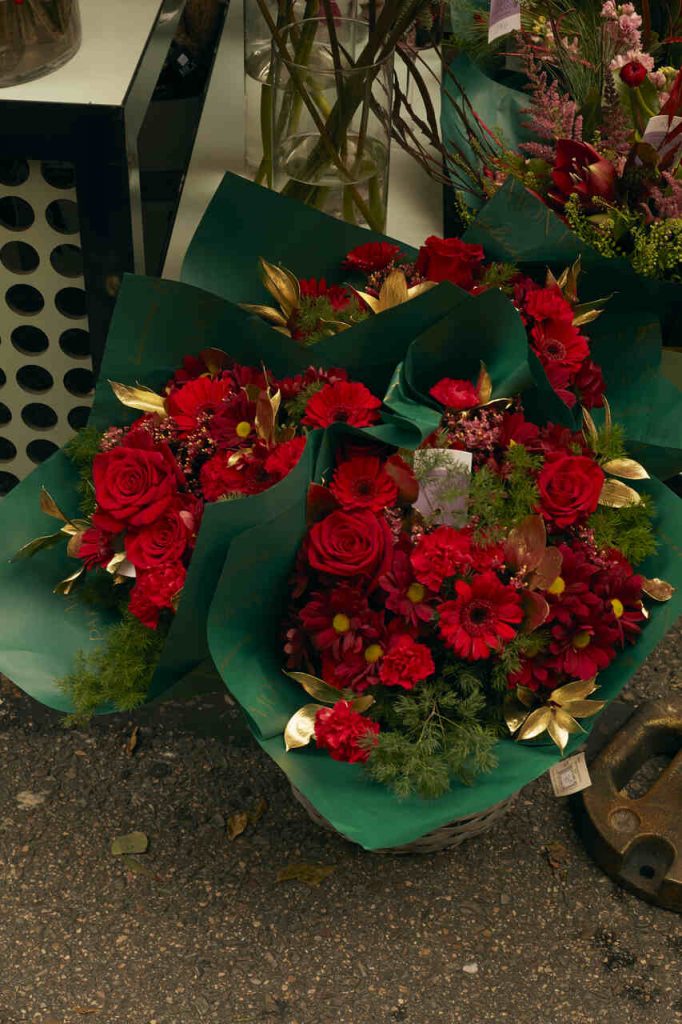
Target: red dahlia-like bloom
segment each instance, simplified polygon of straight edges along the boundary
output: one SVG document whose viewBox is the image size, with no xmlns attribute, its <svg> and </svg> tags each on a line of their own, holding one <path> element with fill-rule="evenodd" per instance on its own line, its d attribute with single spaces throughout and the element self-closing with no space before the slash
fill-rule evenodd
<svg viewBox="0 0 682 1024">
<path fill-rule="evenodd" d="M 369 456 L 353 458 L 337 467 L 329 489 L 342 507 L 347 510 L 368 509 L 374 512 L 379 512 L 384 508 L 395 503 L 398 495 L 398 487 L 385 470 L 382 461 L 378 458 Z"/>
<path fill-rule="evenodd" d="M 469 532 L 448 526 L 440 526 L 431 532 L 423 535 L 418 541 L 411 554 L 411 561 L 417 581 L 437 592 L 446 578 L 465 573 L 472 568 L 473 562 Z"/>
<path fill-rule="evenodd" d="M 458 411 L 472 408 L 478 405 L 480 401 L 478 390 L 470 381 L 456 379 L 444 378 L 431 388 L 429 392 L 432 397 L 447 408 Z"/>
<path fill-rule="evenodd" d="M 435 667 L 431 653 L 426 645 L 416 642 L 411 636 L 405 634 L 394 637 L 380 663 L 379 676 L 382 683 L 387 686 L 397 686 L 407 690 L 412 690 L 419 683 L 425 680 L 434 673 Z"/>
<path fill-rule="evenodd" d="M 457 599 L 441 604 L 439 611 L 439 629 L 444 642 L 459 656 L 467 660 L 480 660 L 489 658 L 492 651 L 496 651 L 515 637 L 518 625 L 523 619 L 520 595 L 515 589 L 502 583 L 494 572 L 487 571 L 476 576 L 469 582 L 459 580 L 455 585 Z"/>
<path fill-rule="evenodd" d="M 345 258 L 344 265 L 350 269 L 354 269 L 366 274 L 370 274 L 387 268 L 400 254 L 399 246 L 386 242 L 370 242 L 359 246 L 349 252 Z"/>
<path fill-rule="evenodd" d="M 378 734 L 380 730 L 379 724 L 365 717 L 354 710 L 351 703 L 347 701 L 339 701 L 331 708 L 322 708 L 317 714 L 315 721 L 315 740 L 318 747 L 326 750 L 334 760 L 352 763 L 367 762 L 371 752 L 371 746 L 361 745 L 361 741 L 367 737 Z"/>
<path fill-rule="evenodd" d="M 182 434 L 191 433 L 207 415 L 215 414 L 232 391 L 230 379 L 202 376 L 189 382 L 172 392 L 167 401 L 168 414 L 173 418 Z"/>
<path fill-rule="evenodd" d="M 340 383 L 326 385 L 310 399 L 301 422 L 305 425 L 320 428 L 324 428 L 336 422 L 343 422 L 356 427 L 368 426 L 378 421 L 381 402 L 361 383 L 339 382 Z"/>
<path fill-rule="evenodd" d="M 328 285 L 324 278 L 318 280 L 314 278 L 308 279 L 300 279 L 299 284 L 302 298 L 309 298 L 313 299 L 322 298 L 326 299 L 335 310 L 339 311 L 344 309 L 352 302 L 352 297 L 348 291 L 343 287 L 339 285 Z"/>
</svg>

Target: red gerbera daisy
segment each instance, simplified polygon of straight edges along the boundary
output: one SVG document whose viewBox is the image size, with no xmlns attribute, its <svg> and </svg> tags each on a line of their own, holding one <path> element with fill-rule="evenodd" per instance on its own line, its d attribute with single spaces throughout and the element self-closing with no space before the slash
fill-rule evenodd
<svg viewBox="0 0 682 1024">
<path fill-rule="evenodd" d="M 370 274 L 377 271 L 383 270 L 396 260 L 400 253 L 399 246 L 386 242 L 370 242 L 359 246 L 350 251 L 345 258 L 344 265 L 350 269 L 354 269 L 366 274 Z"/>
<path fill-rule="evenodd" d="M 337 467 L 329 489 L 342 507 L 348 510 L 365 508 L 378 513 L 384 508 L 395 503 L 398 495 L 398 488 L 384 468 L 381 459 L 369 456 L 353 458 Z"/>
<path fill-rule="evenodd" d="M 231 393 L 232 387 L 230 379 L 214 378 L 203 376 L 189 381 L 182 387 L 177 389 L 168 397 L 167 404 L 168 413 L 174 419 L 181 433 L 190 433 L 198 426 L 200 417 L 214 414 Z"/>
<path fill-rule="evenodd" d="M 368 426 L 378 421 L 381 402 L 362 383 L 340 382 L 326 385 L 310 399 L 301 422 L 308 426 L 321 428 L 329 426 L 335 422 L 344 422 L 356 427 Z"/>
<path fill-rule="evenodd" d="M 502 583 L 494 572 L 487 571 L 476 576 L 469 582 L 458 580 L 455 585 L 457 599 L 441 604 L 439 611 L 439 629 L 444 642 L 459 656 L 468 660 L 480 660 L 489 658 L 492 651 L 496 651 L 515 637 L 518 625 L 523 618 L 520 595 L 515 589 Z"/>
</svg>

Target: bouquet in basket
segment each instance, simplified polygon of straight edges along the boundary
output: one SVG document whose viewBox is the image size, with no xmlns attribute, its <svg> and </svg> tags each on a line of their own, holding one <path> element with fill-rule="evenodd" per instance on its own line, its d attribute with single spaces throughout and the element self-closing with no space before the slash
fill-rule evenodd
<svg viewBox="0 0 682 1024">
<path fill-rule="evenodd" d="M 304 705 L 288 722 L 283 736 L 288 749 L 314 742 L 335 760 L 365 763 L 370 776 L 401 795 L 439 796 L 448 790 L 453 777 L 465 782 L 496 766 L 494 746 L 506 730 L 522 742 L 547 733 L 560 749 L 604 703 L 590 698 L 599 688 L 600 675 L 646 630 L 649 601 L 668 601 L 674 592 L 668 583 L 639 574 L 636 568 L 657 550 L 655 501 L 646 490 L 647 472 L 624 452 L 621 432 L 608 416 L 602 429 L 585 412 L 585 430 L 577 433 L 550 422 L 540 427 L 526 419 L 520 400 L 491 399 L 491 381 L 484 368 L 477 381 L 443 378 L 430 391 L 444 409 L 440 426 L 418 451 L 395 454 L 353 442 L 340 445 L 328 479 L 310 489 L 308 513 L 311 524 L 298 551 L 287 610 L 284 651 L 288 674 L 319 703 Z M 637 491 L 624 480 L 644 482 Z"/>
</svg>

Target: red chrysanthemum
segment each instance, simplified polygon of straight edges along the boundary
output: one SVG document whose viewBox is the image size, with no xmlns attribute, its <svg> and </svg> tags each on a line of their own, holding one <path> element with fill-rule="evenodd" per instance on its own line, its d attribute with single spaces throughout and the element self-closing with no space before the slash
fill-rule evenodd
<svg viewBox="0 0 682 1024">
<path fill-rule="evenodd" d="M 241 447 L 248 443 L 252 443 L 256 435 L 255 419 L 256 415 L 256 404 L 248 399 L 245 392 L 241 391 L 226 397 L 211 417 L 207 425 L 209 435 L 217 444 L 219 449 L 236 448 Z"/>
<path fill-rule="evenodd" d="M 333 309 L 339 311 L 345 309 L 353 300 L 353 296 L 341 285 L 328 285 L 324 278 L 319 279 L 311 278 L 309 279 L 300 279 L 299 284 L 302 298 L 316 299 L 323 298 L 329 302 Z"/>
<path fill-rule="evenodd" d="M 437 401 L 449 409 L 456 410 L 463 410 L 476 407 L 480 401 L 478 390 L 470 381 L 457 379 L 444 378 L 430 389 L 429 394 Z"/>
<path fill-rule="evenodd" d="M 357 270 L 367 275 L 387 268 L 400 254 L 399 246 L 386 242 L 370 242 L 359 246 L 349 252 L 344 260 L 344 264 L 347 268 Z"/>
<path fill-rule="evenodd" d="M 367 761 L 371 752 L 370 746 L 366 744 L 366 738 L 379 733 L 380 729 L 379 724 L 355 711 L 349 701 L 339 701 L 331 708 L 323 708 L 318 711 L 315 721 L 315 740 L 318 748 L 327 750 L 333 760 L 352 763 L 362 763 Z"/>
<path fill-rule="evenodd" d="M 367 598 L 363 592 L 356 589 L 351 585 L 342 584 L 328 591 L 319 591 L 313 594 L 310 599 L 301 609 L 299 613 L 300 621 L 313 646 L 319 651 L 330 650 L 335 658 L 340 659 L 349 653 L 356 653 L 378 635 L 375 617 L 370 614 Z"/>
<path fill-rule="evenodd" d="M 181 433 L 185 434 L 194 431 L 203 419 L 216 413 L 226 399 L 232 392 L 232 385 L 229 379 L 204 376 L 191 380 L 182 387 L 175 390 L 169 395 L 167 402 L 167 412 L 174 420 Z"/>
<path fill-rule="evenodd" d="M 397 549 L 394 554 L 394 558 L 390 571 L 379 579 L 379 584 L 386 594 L 385 605 L 388 610 L 393 612 L 412 626 L 416 626 L 420 623 L 429 621 L 433 615 L 433 598 L 424 585 L 416 580 L 409 554 L 405 551 Z"/>
<path fill-rule="evenodd" d="M 449 526 L 441 526 L 420 537 L 411 554 L 411 561 L 416 580 L 437 593 L 445 579 L 465 573 L 471 569 L 473 564 L 470 534 L 467 530 L 458 530 Z"/>
<path fill-rule="evenodd" d="M 646 619 L 642 604 L 642 577 L 634 573 L 630 565 L 623 559 L 615 563 L 611 563 L 596 575 L 594 582 L 595 593 L 605 601 L 607 612 L 610 607 L 616 622 L 621 641 L 635 642 Z"/>
<path fill-rule="evenodd" d="M 592 678 L 611 663 L 615 657 L 620 634 L 614 617 L 605 613 L 604 603 L 599 601 L 589 617 L 578 617 L 570 623 L 555 622 L 551 628 L 551 637 L 548 648 L 550 663 L 554 665 L 558 671 L 575 680 L 586 680 Z"/>
<path fill-rule="evenodd" d="M 370 456 L 353 458 L 337 467 L 329 489 L 342 507 L 347 510 L 366 509 L 377 512 L 395 503 L 398 495 L 398 487 L 388 474 L 379 458 Z"/>
<path fill-rule="evenodd" d="M 339 383 L 326 385 L 310 399 L 301 422 L 305 425 L 320 428 L 324 428 L 336 422 L 343 422 L 356 427 L 364 427 L 375 423 L 379 418 L 380 401 L 362 383 L 340 382 Z"/>
<path fill-rule="evenodd" d="M 382 683 L 387 686 L 397 686 L 407 690 L 412 690 L 418 683 L 422 682 L 435 672 L 435 665 L 429 648 L 425 645 L 417 642 L 409 634 L 402 634 L 394 637 L 380 663 L 379 676 Z"/>
<path fill-rule="evenodd" d="M 523 618 L 520 595 L 513 587 L 503 584 L 494 572 L 487 571 L 476 576 L 469 582 L 458 580 L 455 585 L 456 598 L 441 605 L 439 611 L 439 629 L 444 642 L 459 656 L 467 660 L 480 660 L 489 658 L 492 653 L 514 638 L 519 624 Z"/>
</svg>

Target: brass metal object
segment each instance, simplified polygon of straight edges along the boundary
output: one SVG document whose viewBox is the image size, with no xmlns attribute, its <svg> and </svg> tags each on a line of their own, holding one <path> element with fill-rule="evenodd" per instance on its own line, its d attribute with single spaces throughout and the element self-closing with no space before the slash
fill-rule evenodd
<svg viewBox="0 0 682 1024">
<path fill-rule="evenodd" d="M 597 756 L 590 766 L 592 786 L 581 793 L 582 805 L 580 827 L 587 848 L 597 863 L 610 877 L 648 902 L 682 913 L 682 696 L 650 702 L 639 708 Z M 624 789 L 640 768 L 652 758 L 661 755 L 671 756 L 671 761 L 645 794 L 637 798 L 630 797 Z"/>
</svg>

